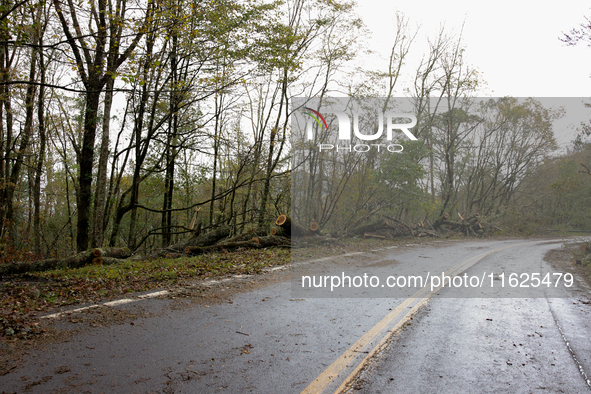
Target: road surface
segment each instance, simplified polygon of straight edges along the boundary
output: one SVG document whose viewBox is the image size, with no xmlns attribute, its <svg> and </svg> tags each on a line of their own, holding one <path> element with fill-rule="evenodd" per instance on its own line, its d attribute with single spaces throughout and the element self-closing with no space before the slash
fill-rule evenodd
<svg viewBox="0 0 591 394">
<path fill-rule="evenodd" d="M 586 282 L 543 260 L 546 252 L 561 247 L 561 240 L 476 240 L 401 246 L 301 263 L 262 276 L 207 284 L 222 295 L 217 302 L 195 302 L 190 298 L 143 299 L 133 303 L 97 308 L 55 318 L 57 327 L 83 326 L 83 330 L 66 341 L 28 352 L 16 368 L 0 378 L 0 391 L 42 393 L 320 393 L 349 392 L 374 393 L 589 393 L 591 386 L 591 293 Z M 107 310 L 121 318 L 107 326 L 99 318 Z M 240 286 L 249 290 L 235 291 Z"/>
</svg>

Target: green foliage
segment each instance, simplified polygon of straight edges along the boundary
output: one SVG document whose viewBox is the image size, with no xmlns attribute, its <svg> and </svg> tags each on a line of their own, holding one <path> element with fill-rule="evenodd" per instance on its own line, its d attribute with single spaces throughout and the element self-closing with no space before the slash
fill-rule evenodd
<svg viewBox="0 0 591 394">
<path fill-rule="evenodd" d="M 570 151 L 560 156 L 549 159 L 531 171 L 521 185 L 519 191 L 521 196 L 515 205 L 519 208 L 520 214 L 529 216 L 530 222 L 540 226 L 566 229 L 591 230 L 591 177 L 583 171 L 580 163 L 591 162 L 591 150 L 580 150 L 576 151 Z"/>
</svg>

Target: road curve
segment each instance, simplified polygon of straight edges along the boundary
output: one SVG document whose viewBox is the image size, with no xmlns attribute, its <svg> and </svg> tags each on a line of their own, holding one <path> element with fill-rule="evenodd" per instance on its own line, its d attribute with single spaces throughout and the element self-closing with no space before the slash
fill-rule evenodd
<svg viewBox="0 0 591 394">
<path fill-rule="evenodd" d="M 591 367 L 591 330 L 589 288 L 576 279 L 570 287 L 561 286 L 551 291 L 511 294 L 498 287 L 498 279 L 491 278 L 494 289 L 440 288 L 429 281 L 424 288 L 409 288 L 398 294 L 385 287 L 348 289 L 342 293 L 321 289 L 301 289 L 301 274 L 362 276 L 366 272 L 384 282 L 388 276 L 449 275 L 476 277 L 504 272 L 553 272 L 554 268 L 542 260 L 545 252 L 562 244 L 558 241 L 504 240 L 478 240 L 426 245 L 411 245 L 305 263 L 294 263 L 292 268 L 269 275 L 270 280 L 257 289 L 233 294 L 230 302 L 182 305 L 171 299 L 145 299 L 135 303 L 112 306 L 130 316 L 129 321 L 105 327 L 88 327 L 69 341 L 29 352 L 15 369 L 0 378 L 0 389 L 6 392 L 173 393 L 247 392 L 260 393 L 340 392 L 351 391 L 392 393 L 441 392 L 590 392 L 587 377 Z M 69 316 L 57 318 L 57 325 L 67 326 Z"/>
</svg>

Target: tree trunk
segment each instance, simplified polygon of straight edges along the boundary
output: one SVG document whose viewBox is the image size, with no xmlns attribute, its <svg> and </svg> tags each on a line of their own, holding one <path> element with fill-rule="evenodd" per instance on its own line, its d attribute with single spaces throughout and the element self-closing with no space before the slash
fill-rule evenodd
<svg viewBox="0 0 591 394">
<path fill-rule="evenodd" d="M 39 91 L 38 106 L 38 119 L 39 141 L 40 145 L 38 155 L 35 175 L 34 190 L 34 221 L 33 225 L 34 239 L 34 248 L 37 255 L 41 255 L 41 228 L 40 221 L 41 217 L 40 206 L 41 184 L 41 175 L 43 170 L 43 166 L 45 158 L 46 142 L 46 135 L 44 117 L 44 95 L 45 73 L 44 56 L 41 50 L 39 59 L 40 67 L 40 79 L 41 83 Z M 42 46 L 42 41 L 39 42 Z"/>
<path fill-rule="evenodd" d="M 86 98 L 86 103 L 84 123 L 84 129 L 80 154 L 78 158 L 79 172 L 78 182 L 79 186 L 77 198 L 78 213 L 77 226 L 77 251 L 85 251 L 89 245 L 90 214 L 91 208 L 93 169 L 94 147 L 101 86 L 99 80 L 94 80 L 89 86 Z"/>
<path fill-rule="evenodd" d="M 284 237 L 270 235 L 272 236 L 262 236 L 253 238 L 252 241 L 256 242 L 263 247 L 278 246 L 286 246 L 290 245 L 290 240 Z"/>
<path fill-rule="evenodd" d="M 1 169 L 0 176 L 2 179 L 0 186 L 0 194 L 1 198 L 0 205 L 0 238 L 4 238 L 6 229 L 5 222 L 7 207 L 7 194 L 10 175 L 12 149 L 13 113 L 11 103 L 11 95 L 10 84 L 0 86 L 0 117 L 5 114 L 4 119 L 0 119 L 5 121 L 5 131 L 2 127 L 2 122 L 0 125 L 2 136 L 2 152 Z M 9 82 L 13 56 L 10 56 L 9 49 L 9 43 L 10 35 L 8 29 L 0 29 L 0 80 L 4 83 Z"/>
<path fill-rule="evenodd" d="M 252 248 L 260 248 L 262 247 L 258 242 L 252 241 L 246 241 L 230 242 L 221 244 L 217 244 L 208 246 L 186 246 L 184 250 L 185 254 L 193 255 L 197 255 L 209 252 L 211 251 L 236 249 L 241 247 Z"/>
<path fill-rule="evenodd" d="M 64 258 L 53 258 L 29 263 L 21 262 L 5 264 L 0 265 L 0 276 L 19 274 L 30 272 L 36 272 L 64 268 L 77 268 L 92 264 L 92 260 L 97 256 L 93 255 L 92 250 L 82 252 L 70 257 Z"/>
<path fill-rule="evenodd" d="M 6 186 L 6 194 L 5 201 L 6 211 L 5 216 L 6 222 L 9 227 L 9 237 L 14 243 L 16 236 L 14 222 L 13 200 L 15 191 L 21 174 L 21 169 L 26 156 L 26 151 L 29 145 L 30 139 L 32 133 L 34 112 L 34 102 L 36 90 L 35 85 L 31 84 L 27 86 L 25 100 L 25 122 L 19 146 L 16 155 L 14 163 L 10 172 L 9 182 Z M 38 48 L 31 48 L 31 55 L 29 77 L 29 81 L 34 82 L 36 78 L 36 68 Z"/>
<path fill-rule="evenodd" d="M 275 224 L 284 230 L 285 234 L 289 237 L 294 237 L 309 236 L 314 234 L 311 231 L 303 227 L 292 222 L 290 217 L 282 213 L 276 220 Z"/>
<path fill-rule="evenodd" d="M 100 247 L 103 243 L 104 230 L 103 225 L 104 221 L 107 177 L 107 170 L 109 151 L 109 139 L 111 115 L 111 110 L 113 98 L 113 92 L 114 78 L 108 78 L 106 84 L 103 115 L 102 134 L 99 162 L 97 177 L 97 184 L 95 190 L 94 218 L 92 242 L 92 247 Z"/>
<path fill-rule="evenodd" d="M 271 230 L 271 234 L 274 235 L 278 236 L 287 237 L 288 235 L 288 234 L 283 228 L 279 227 L 273 227 Z"/>
<path fill-rule="evenodd" d="M 275 146 L 278 132 L 281 126 L 285 138 L 285 132 L 287 125 L 288 119 L 287 115 L 282 127 L 281 124 L 281 118 L 283 110 L 287 108 L 288 71 L 287 67 L 283 71 L 283 76 L 281 84 L 280 96 L 280 103 L 275 124 L 271 131 L 269 145 L 269 150 L 267 160 L 266 177 L 265 177 L 259 213 L 258 224 L 259 228 L 264 228 L 266 223 L 267 209 L 267 204 L 270 194 L 270 188 L 271 178 L 279 160 L 284 143 L 284 137 L 279 146 L 278 152 L 275 157 Z"/>
<path fill-rule="evenodd" d="M 189 238 L 169 247 L 168 249 L 179 251 L 183 251 L 186 246 L 191 246 L 200 247 L 212 245 L 220 240 L 229 236 L 230 234 L 230 226 L 223 226 L 211 231 L 195 236 Z"/>
</svg>

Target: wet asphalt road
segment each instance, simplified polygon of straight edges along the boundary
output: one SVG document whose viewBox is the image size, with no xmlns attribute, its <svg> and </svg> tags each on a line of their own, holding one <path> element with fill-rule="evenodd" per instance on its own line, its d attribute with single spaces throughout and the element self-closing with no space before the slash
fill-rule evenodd
<svg viewBox="0 0 591 394">
<path fill-rule="evenodd" d="M 46 393 L 212 393 L 221 392 L 286 393 L 347 391 L 369 393 L 543 393 L 587 393 L 591 390 L 586 378 L 591 371 L 591 293 L 585 284 L 575 279 L 568 288 L 563 281 L 551 289 L 509 289 L 508 277 L 503 288 L 494 276 L 500 273 L 556 273 L 542 258 L 547 251 L 561 246 L 560 242 L 512 240 L 494 241 L 480 240 L 394 248 L 301 264 L 275 274 L 278 280 L 256 290 L 232 295 L 232 302 L 174 308 L 175 301 L 153 299 L 116 307 L 132 313 L 139 309 L 152 312 L 154 316 L 108 327 L 92 328 L 66 342 L 30 352 L 19 367 L 0 377 L 0 391 Z M 434 276 L 443 274 L 489 278 L 494 288 L 432 288 L 433 282 L 427 281 L 425 289 L 393 289 L 386 286 L 347 288 L 331 292 L 325 288 L 301 289 L 301 276 L 376 276 L 382 285 L 388 276 Z"/>
</svg>

